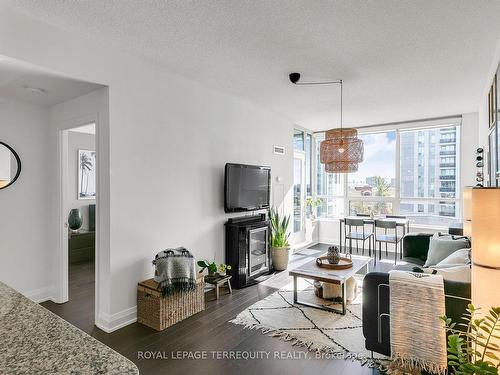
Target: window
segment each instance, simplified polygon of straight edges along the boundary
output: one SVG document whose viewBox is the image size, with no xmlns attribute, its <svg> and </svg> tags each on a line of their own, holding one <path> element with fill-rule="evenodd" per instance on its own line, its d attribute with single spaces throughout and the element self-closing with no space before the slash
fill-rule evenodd
<svg viewBox="0 0 500 375">
<path fill-rule="evenodd" d="M 409 217 L 416 223 L 432 225 L 449 225 L 450 219 L 458 216 L 457 208 L 458 186 L 457 188 L 458 166 L 456 162 L 459 136 L 459 126 L 423 129 L 400 132 L 401 155 L 400 160 L 400 194 L 401 198 L 400 213 Z M 419 154 L 411 151 L 416 139 L 421 136 L 426 140 L 426 152 Z"/>
<path fill-rule="evenodd" d="M 364 144 L 364 161 L 360 163 L 358 171 L 347 175 L 348 180 L 349 214 L 355 214 L 359 213 L 366 214 L 393 214 L 393 197 L 395 197 L 396 179 L 396 131 L 375 133 L 358 135 Z"/>
<path fill-rule="evenodd" d="M 304 151 L 304 132 L 300 130 L 295 129 L 294 132 L 294 139 L 293 137 L 294 143 L 294 150 Z"/>
<path fill-rule="evenodd" d="M 318 216 L 341 216 L 345 213 L 354 214 L 395 214 L 408 216 L 413 223 L 435 226 L 447 226 L 460 217 L 459 206 L 459 186 L 460 118 L 445 125 L 407 129 L 403 123 L 400 128 L 389 131 L 359 134 L 364 143 L 364 161 L 360 163 L 358 171 L 350 174 L 329 174 L 324 172 L 324 167 L 319 161 L 319 145 L 324 136 L 315 135 L 315 146 L 317 170 L 315 185 L 317 195 L 323 202 L 318 211 Z"/>
<path fill-rule="evenodd" d="M 305 172 L 306 196 L 311 196 L 312 194 L 312 135 L 308 133 L 306 133 L 305 144 Z"/>
<path fill-rule="evenodd" d="M 294 213 L 294 232 L 303 232 L 304 226 L 304 215 L 308 217 L 312 214 L 310 205 L 306 207 L 306 199 L 313 194 L 312 176 L 313 140 L 312 134 L 300 129 L 294 129 L 294 136 L 293 140 L 294 148 L 294 163 L 293 167 L 294 175 L 293 201 Z"/>
<path fill-rule="evenodd" d="M 315 136 L 316 164 L 317 168 L 316 179 L 316 196 L 321 199 L 321 203 L 317 209 L 317 213 L 318 217 L 333 217 L 343 215 L 345 211 L 344 210 L 344 183 L 345 179 L 343 174 L 326 173 L 323 164 L 320 163 L 320 155 L 319 151 L 321 142 L 325 138 L 321 136 Z"/>
</svg>

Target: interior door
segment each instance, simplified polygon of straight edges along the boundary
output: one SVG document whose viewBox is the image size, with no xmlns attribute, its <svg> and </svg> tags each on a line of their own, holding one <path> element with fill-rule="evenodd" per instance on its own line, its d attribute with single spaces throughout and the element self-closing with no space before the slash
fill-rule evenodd
<svg viewBox="0 0 500 375">
<path fill-rule="evenodd" d="M 293 172 L 294 172 L 293 191 L 293 241 L 295 244 L 300 243 L 305 241 L 305 198 L 306 194 L 305 175 L 305 153 L 301 151 L 294 151 Z"/>
</svg>

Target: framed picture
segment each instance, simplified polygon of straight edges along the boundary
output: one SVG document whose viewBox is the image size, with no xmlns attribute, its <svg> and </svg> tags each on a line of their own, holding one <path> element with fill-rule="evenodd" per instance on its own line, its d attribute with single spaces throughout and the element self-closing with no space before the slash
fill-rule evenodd
<svg viewBox="0 0 500 375">
<path fill-rule="evenodd" d="M 78 150 L 78 199 L 95 199 L 96 195 L 96 152 L 89 150 Z"/>
<path fill-rule="evenodd" d="M 488 104 L 489 124 L 489 128 L 491 128 L 496 125 L 497 117 L 497 87 L 496 80 L 497 82 L 497 77 L 495 74 L 488 96 Z"/>
</svg>

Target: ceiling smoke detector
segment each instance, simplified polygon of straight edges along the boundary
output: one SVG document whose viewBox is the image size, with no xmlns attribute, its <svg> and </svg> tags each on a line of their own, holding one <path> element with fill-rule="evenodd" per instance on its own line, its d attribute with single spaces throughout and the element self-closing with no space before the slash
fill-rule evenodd
<svg viewBox="0 0 500 375">
<path fill-rule="evenodd" d="M 27 91 L 34 94 L 46 94 L 47 91 L 45 89 L 37 87 L 24 86 L 23 88 Z"/>
</svg>

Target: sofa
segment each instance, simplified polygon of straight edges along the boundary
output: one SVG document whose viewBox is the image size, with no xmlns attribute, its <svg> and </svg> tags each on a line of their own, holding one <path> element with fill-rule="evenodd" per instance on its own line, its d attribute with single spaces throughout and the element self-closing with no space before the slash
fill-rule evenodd
<svg viewBox="0 0 500 375">
<path fill-rule="evenodd" d="M 365 338 L 365 346 L 367 350 L 390 356 L 391 352 L 390 337 L 390 317 L 384 315 L 381 319 L 381 339 L 379 343 L 378 330 L 378 323 L 379 305 L 380 307 L 380 315 L 384 313 L 389 314 L 389 288 L 384 286 L 379 287 L 380 284 L 389 284 L 389 274 L 384 272 L 370 272 L 365 277 L 363 283 L 363 309 L 362 313 L 363 327 L 363 334 Z M 426 261 L 430 240 L 433 234 L 421 233 L 409 233 L 403 239 L 403 247 L 402 245 L 403 256 L 402 260 L 408 263 L 398 265 L 393 269 L 407 270 L 411 271 L 415 266 L 422 267 Z M 444 280 L 444 286 L 445 294 L 460 297 L 465 299 L 446 298 L 445 303 L 446 315 L 456 321 L 458 321 L 464 312 L 471 297 L 471 283 L 450 281 Z M 380 289 L 380 300 L 378 300 L 378 292 Z"/>
</svg>

